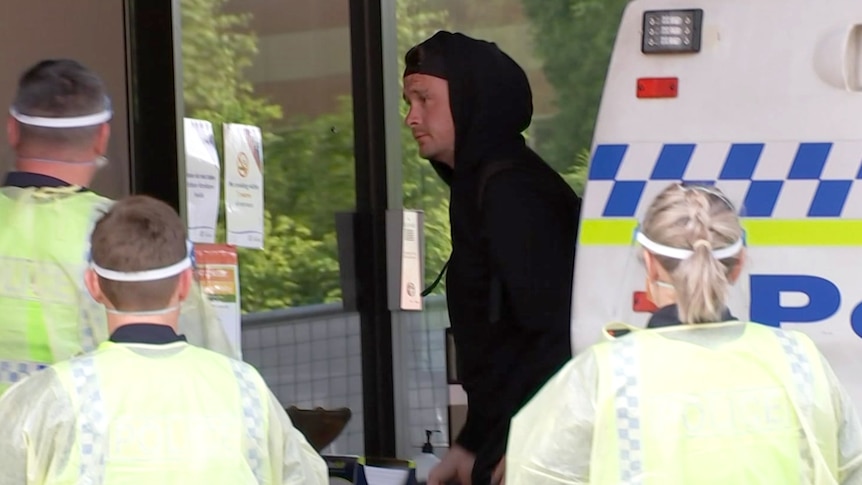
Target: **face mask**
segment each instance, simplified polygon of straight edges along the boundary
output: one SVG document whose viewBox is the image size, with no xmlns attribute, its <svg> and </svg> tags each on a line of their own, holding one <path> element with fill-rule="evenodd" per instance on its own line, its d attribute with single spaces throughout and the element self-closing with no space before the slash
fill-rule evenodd
<svg viewBox="0 0 862 485">
<path fill-rule="evenodd" d="M 90 166 L 95 165 L 98 171 L 99 170 L 107 166 L 109 162 L 107 158 L 103 156 L 100 156 L 95 159 L 87 162 L 74 162 L 54 159 L 38 158 L 27 157 L 26 160 L 29 160 L 43 163 L 64 164 L 68 165 L 85 166 Z"/>
<path fill-rule="evenodd" d="M 653 287 L 654 286 L 661 288 L 669 289 L 675 291 L 674 285 L 663 281 L 654 281 L 647 277 L 645 282 L 646 292 L 646 296 L 648 300 L 654 305 L 659 306 L 654 296 Z"/>
<path fill-rule="evenodd" d="M 114 309 L 110 309 L 106 308 L 107 312 L 112 314 L 121 315 L 146 316 L 162 315 L 177 311 L 180 309 L 180 305 L 175 305 L 163 309 L 144 311 L 123 311 Z"/>
</svg>

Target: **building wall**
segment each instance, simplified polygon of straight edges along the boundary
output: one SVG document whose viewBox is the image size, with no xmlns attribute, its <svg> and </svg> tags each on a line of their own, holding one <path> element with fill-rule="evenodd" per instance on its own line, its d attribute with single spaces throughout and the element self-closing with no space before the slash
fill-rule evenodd
<svg viewBox="0 0 862 485">
<path fill-rule="evenodd" d="M 25 69 L 42 59 L 67 57 L 76 59 L 97 72 L 103 77 L 113 102 L 114 118 L 111 124 L 112 137 L 108 155 L 111 164 L 97 175 L 93 188 L 109 197 L 119 197 L 129 193 L 129 135 L 124 19 L 123 1 L 117 0 L 77 0 L 70 2 L 52 0 L 0 1 L 0 106 L 4 112 L 12 101 L 19 77 Z M 0 144 L 3 148 L 0 164 L 3 172 L 10 168 L 13 157 L 9 149 L 5 127 L 0 132 Z"/>
<path fill-rule="evenodd" d="M 287 119 L 297 115 L 314 116 L 334 111 L 339 96 L 350 94 L 350 35 L 348 21 L 348 2 L 341 0 L 316 0 L 312 2 L 301 0 L 230 0 L 225 7 L 233 13 L 249 13 L 252 17 L 251 28 L 259 37 L 259 54 L 255 63 L 247 72 L 247 77 L 254 85 L 256 91 L 282 106 Z M 541 61 L 534 55 L 529 22 L 525 17 L 518 0 L 485 0 L 481 2 L 458 0 L 436 0 L 427 2 L 429 8 L 448 11 L 445 28 L 497 43 L 525 69 L 532 84 L 536 117 L 553 113 L 553 89 L 543 74 Z"/>
</svg>

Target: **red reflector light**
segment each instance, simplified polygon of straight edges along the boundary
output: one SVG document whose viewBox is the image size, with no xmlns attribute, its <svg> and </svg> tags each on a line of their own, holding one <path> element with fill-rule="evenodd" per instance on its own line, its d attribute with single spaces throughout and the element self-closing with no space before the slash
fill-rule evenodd
<svg viewBox="0 0 862 485">
<path fill-rule="evenodd" d="M 653 313 L 658 310 L 657 306 L 647 298 L 647 295 L 645 291 L 636 291 L 633 295 L 633 311 L 640 313 Z"/>
<path fill-rule="evenodd" d="M 637 81 L 637 89 L 636 94 L 638 98 L 673 98 L 677 97 L 678 89 L 678 78 L 675 77 L 671 78 L 639 78 Z"/>
</svg>

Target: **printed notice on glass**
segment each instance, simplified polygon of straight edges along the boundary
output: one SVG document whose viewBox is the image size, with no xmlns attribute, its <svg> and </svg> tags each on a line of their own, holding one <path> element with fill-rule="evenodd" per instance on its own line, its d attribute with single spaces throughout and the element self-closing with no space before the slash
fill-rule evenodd
<svg viewBox="0 0 862 485">
<path fill-rule="evenodd" d="M 401 265 L 401 310 L 422 310 L 421 281 L 421 271 L 419 229 L 419 215 L 416 211 L 404 210 L 402 222 Z"/>
<path fill-rule="evenodd" d="M 189 236 L 192 242 L 211 243 L 215 242 L 219 206 L 220 176 L 220 167 L 218 154 L 216 148 L 212 124 L 208 121 L 184 118 L 184 127 L 187 217 Z"/>
<path fill-rule="evenodd" d="M 237 252 L 235 247 L 224 244 L 196 244 L 194 250 L 196 267 L 195 271 L 202 290 L 213 307 L 228 338 L 234 349 L 241 349 L 241 307 Z"/>
<path fill-rule="evenodd" d="M 225 159 L 225 193 L 227 236 L 228 244 L 249 248 L 262 249 L 264 237 L 263 159 L 261 131 L 258 127 L 236 124 L 224 124 Z"/>
</svg>

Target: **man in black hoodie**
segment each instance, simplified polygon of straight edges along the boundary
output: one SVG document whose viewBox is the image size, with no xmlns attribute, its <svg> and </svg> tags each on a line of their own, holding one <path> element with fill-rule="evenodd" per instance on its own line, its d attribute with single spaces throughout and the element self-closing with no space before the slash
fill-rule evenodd
<svg viewBox="0 0 862 485">
<path fill-rule="evenodd" d="M 581 200 L 551 167 L 527 146 L 521 133 L 529 126 L 532 114 L 532 94 L 524 70 L 494 44 L 447 32 L 439 32 L 407 52 L 403 96 L 411 107 L 405 121 L 411 129 L 422 157 L 427 158 L 450 189 L 450 217 L 453 249 L 446 278 L 449 315 L 455 339 L 459 376 L 469 399 L 466 424 L 442 462 L 430 473 L 429 485 L 450 483 L 485 485 L 500 477 L 511 416 L 571 357 L 570 324 L 573 264 Z"/>
</svg>

